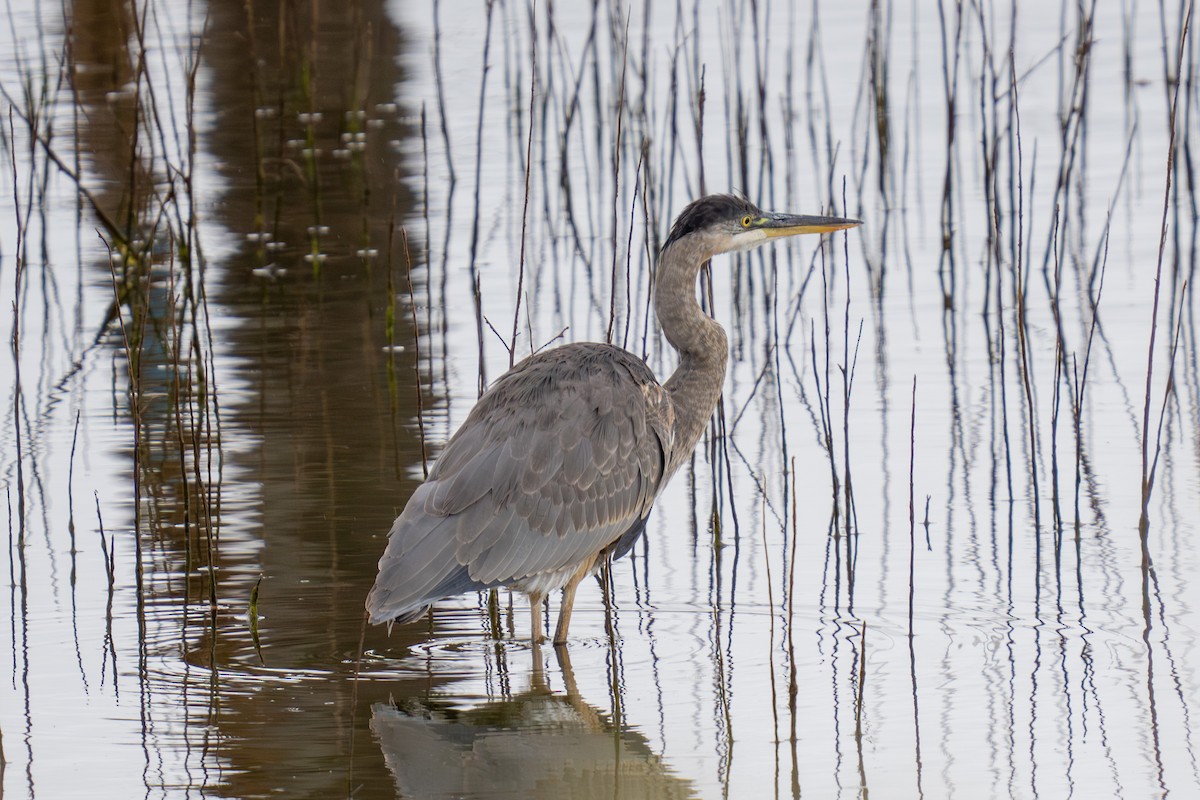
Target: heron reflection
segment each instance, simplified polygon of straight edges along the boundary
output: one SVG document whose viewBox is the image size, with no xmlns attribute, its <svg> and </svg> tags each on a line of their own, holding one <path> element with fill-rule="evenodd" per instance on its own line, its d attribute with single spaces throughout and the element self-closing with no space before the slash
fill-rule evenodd
<svg viewBox="0 0 1200 800">
<path fill-rule="evenodd" d="M 638 731 L 622 726 L 581 699 L 565 649 L 555 648 L 566 686 L 564 693 L 552 693 L 537 670 L 530 691 L 469 709 L 460 709 L 450 702 L 407 700 L 400 706 L 381 702 L 372 707 L 371 728 L 379 742 L 400 797 L 411 798 L 503 797 L 566 800 L 619 797 L 628 800 L 681 800 L 697 796 L 689 782 L 674 774 Z M 541 665 L 540 648 L 534 647 L 534 664 Z"/>
</svg>

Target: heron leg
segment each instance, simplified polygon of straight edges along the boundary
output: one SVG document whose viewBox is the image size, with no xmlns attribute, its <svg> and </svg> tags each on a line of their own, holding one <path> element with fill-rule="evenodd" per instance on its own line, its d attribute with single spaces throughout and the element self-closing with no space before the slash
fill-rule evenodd
<svg viewBox="0 0 1200 800">
<path fill-rule="evenodd" d="M 531 643 L 536 646 L 542 643 L 544 639 L 542 610 L 543 610 L 544 593 L 533 593 L 529 595 L 531 615 Z"/>
<path fill-rule="evenodd" d="M 579 583 L 590 574 L 595 561 L 595 556 L 584 561 L 570 579 L 563 589 L 562 602 L 553 644 L 557 647 L 567 644 L 567 633 L 573 608 L 574 597 Z"/>
</svg>

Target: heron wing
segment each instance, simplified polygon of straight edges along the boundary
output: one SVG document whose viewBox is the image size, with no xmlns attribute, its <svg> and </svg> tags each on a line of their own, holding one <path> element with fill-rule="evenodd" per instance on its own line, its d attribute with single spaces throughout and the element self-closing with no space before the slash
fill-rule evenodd
<svg viewBox="0 0 1200 800">
<path fill-rule="evenodd" d="M 673 414 L 669 397 L 642 360 L 619 348 L 598 344 L 567 345 L 529 358 L 498 379 L 478 402 L 393 525 L 368 606 L 373 622 L 416 618 L 435 600 L 470 590 L 488 588 L 574 567 L 642 526 L 663 481 L 672 446 Z"/>
</svg>

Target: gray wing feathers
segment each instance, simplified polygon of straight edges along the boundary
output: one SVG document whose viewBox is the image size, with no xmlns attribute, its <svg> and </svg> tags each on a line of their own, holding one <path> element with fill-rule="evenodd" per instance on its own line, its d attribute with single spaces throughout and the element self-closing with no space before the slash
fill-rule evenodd
<svg viewBox="0 0 1200 800">
<path fill-rule="evenodd" d="M 455 572 L 452 554 L 454 538 L 447 530 L 453 523 L 452 518 L 431 516 L 421 513 L 417 504 L 413 502 L 395 522 L 390 533 L 389 546 L 379 564 L 379 576 L 367 602 L 373 623 L 399 616 L 410 616 L 409 612 L 422 608 L 428 604 L 412 601 L 426 596 Z M 414 498 L 430 485 L 427 484 L 419 488 Z M 402 530 L 403 536 L 395 535 Z"/>
<path fill-rule="evenodd" d="M 368 605 L 373 622 L 408 615 L 447 595 L 495 586 L 570 567 L 612 545 L 646 516 L 662 482 L 672 443 L 673 417 L 669 399 L 643 362 L 619 348 L 592 344 L 565 346 L 527 359 L 496 382 L 477 404 L 393 526 Z"/>
</svg>

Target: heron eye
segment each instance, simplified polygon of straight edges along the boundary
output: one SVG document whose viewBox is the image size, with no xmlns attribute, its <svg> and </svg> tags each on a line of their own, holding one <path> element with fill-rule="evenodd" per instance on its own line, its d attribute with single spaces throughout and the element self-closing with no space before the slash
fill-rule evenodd
<svg viewBox="0 0 1200 800">
<path fill-rule="evenodd" d="M 751 226 L 752 220 L 751 216 L 747 215 L 742 218 L 741 222 L 742 226 L 747 228 Z"/>
</svg>

